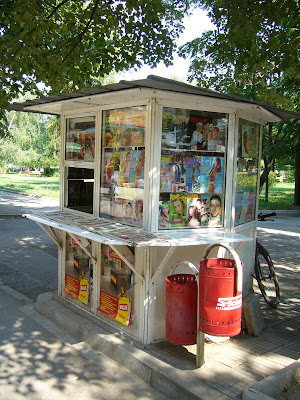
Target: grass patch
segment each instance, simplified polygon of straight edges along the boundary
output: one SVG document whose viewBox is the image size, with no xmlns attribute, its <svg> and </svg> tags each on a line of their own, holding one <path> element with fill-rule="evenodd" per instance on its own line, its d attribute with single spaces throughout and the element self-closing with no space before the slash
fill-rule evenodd
<svg viewBox="0 0 300 400">
<path fill-rule="evenodd" d="M 42 197 L 59 198 L 59 177 L 52 177 L 36 176 L 13 174 L 0 174 L 0 189 L 5 189 L 18 192 Z M 282 183 L 278 182 L 273 186 L 269 188 L 269 203 L 264 202 L 265 189 L 263 189 L 259 197 L 259 210 L 278 210 L 282 209 L 291 210 L 298 209 L 294 205 L 293 207 L 295 183 Z"/>
<path fill-rule="evenodd" d="M 26 194 L 43 197 L 59 198 L 59 176 L 53 177 L 36 176 L 13 174 L 0 174 L 0 189 L 4 189 Z"/>
<path fill-rule="evenodd" d="M 264 201 L 265 193 L 265 189 L 264 187 L 259 197 L 259 209 L 261 210 L 265 209 L 266 210 L 278 210 L 282 209 L 287 210 L 294 210 L 298 208 L 293 205 L 294 198 L 295 183 L 281 183 L 279 182 L 269 188 L 269 197 L 268 195 L 269 200 L 267 203 Z"/>
</svg>

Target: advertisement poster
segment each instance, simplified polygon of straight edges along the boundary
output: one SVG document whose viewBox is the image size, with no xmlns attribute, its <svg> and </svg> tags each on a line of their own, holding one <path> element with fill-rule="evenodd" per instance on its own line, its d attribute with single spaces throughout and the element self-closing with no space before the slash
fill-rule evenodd
<svg viewBox="0 0 300 400">
<path fill-rule="evenodd" d="M 119 294 L 118 298 L 102 291 L 100 291 L 100 300 L 98 310 L 109 317 L 121 323 L 126 326 L 129 326 L 131 323 L 132 307 L 131 300 L 129 296 L 124 294 Z"/>
<path fill-rule="evenodd" d="M 66 274 L 65 277 L 65 287 L 64 289 L 65 293 L 76 299 L 78 299 L 80 288 L 80 280 L 75 278 L 71 276 Z"/>
<path fill-rule="evenodd" d="M 87 305 L 88 304 L 89 296 L 89 280 L 83 276 L 80 280 L 80 284 L 78 298 L 81 302 Z"/>
</svg>

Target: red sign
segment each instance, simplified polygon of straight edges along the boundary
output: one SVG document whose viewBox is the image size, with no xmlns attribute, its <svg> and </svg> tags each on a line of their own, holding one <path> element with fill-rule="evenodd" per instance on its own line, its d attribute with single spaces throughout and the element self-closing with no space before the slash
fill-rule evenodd
<svg viewBox="0 0 300 400">
<path fill-rule="evenodd" d="M 76 299 L 77 299 L 79 294 L 80 288 L 80 280 L 72 277 L 72 276 L 66 274 L 65 277 L 65 287 L 64 289 L 65 293 L 71 296 Z"/>
<path fill-rule="evenodd" d="M 116 318 L 118 310 L 118 298 L 114 297 L 109 294 L 102 291 L 100 291 L 100 304 L 98 308 L 99 311 L 105 314 L 114 319 Z"/>
</svg>

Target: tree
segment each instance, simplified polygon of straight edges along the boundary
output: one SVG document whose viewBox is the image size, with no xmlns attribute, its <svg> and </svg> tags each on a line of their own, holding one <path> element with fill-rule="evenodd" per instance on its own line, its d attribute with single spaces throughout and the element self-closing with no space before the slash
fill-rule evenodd
<svg viewBox="0 0 300 400">
<path fill-rule="evenodd" d="M 213 88 L 217 90 L 296 111 L 299 111 L 299 84 L 300 80 L 299 55 L 299 8 L 297 0 L 235 0 L 202 0 L 192 2 L 197 6 L 205 8 L 217 29 L 204 33 L 199 37 L 181 47 L 180 52 L 182 56 L 191 58 L 189 80 L 195 80 L 201 86 Z M 294 150 L 300 147 L 297 130 L 290 132 L 292 128 L 296 129 L 296 125 L 286 121 L 282 124 L 269 124 L 265 129 L 265 137 L 263 151 L 265 166 L 261 179 L 261 183 L 267 180 L 269 170 L 274 163 L 274 158 L 280 143 L 280 151 L 283 152 L 283 143 L 294 143 Z M 295 204 L 300 204 L 300 193 L 295 192 Z M 297 185 L 297 178 L 300 174 L 296 172 L 296 188 L 300 188 L 300 181 Z M 289 142 L 292 136 L 293 140 Z"/>
<path fill-rule="evenodd" d="M 149 66 L 154 66 L 163 59 L 167 66 L 172 62 L 172 53 L 175 48 L 175 41 L 182 29 L 181 21 L 187 9 L 188 0 L 113 0 L 4 0 L 0 4 L 1 23 L 0 28 L 0 97 L 2 105 L 15 98 L 18 93 L 29 91 L 33 93 L 39 93 L 37 83 L 42 82 L 55 93 L 88 87 L 94 84 L 98 77 L 102 77 L 112 71 L 118 71 L 141 65 L 145 61 Z"/>
<path fill-rule="evenodd" d="M 201 37 L 197 38 L 183 46 L 181 50 L 181 55 L 189 55 L 192 59 L 190 73 L 190 78 L 196 78 L 201 85 L 230 87 L 231 91 L 236 90 L 240 92 L 241 86 L 251 88 L 257 84 L 270 86 L 273 80 L 276 80 L 284 75 L 292 79 L 295 86 L 299 86 L 299 59 L 298 55 L 299 47 L 299 8 L 297 0 L 247 0 L 243 1 L 237 0 L 194 0 L 194 4 L 207 10 L 209 16 L 216 27 L 214 31 L 204 32 Z M 235 90 L 236 82 L 238 86 Z"/>
<path fill-rule="evenodd" d="M 7 119 L 9 122 L 7 132 L 4 137 L 0 139 L 0 155 L 1 165 L 12 164 L 16 166 L 23 166 L 37 168 L 59 165 L 59 151 L 60 147 L 59 126 L 59 118 L 55 116 L 49 116 L 31 113 L 7 112 Z"/>
</svg>

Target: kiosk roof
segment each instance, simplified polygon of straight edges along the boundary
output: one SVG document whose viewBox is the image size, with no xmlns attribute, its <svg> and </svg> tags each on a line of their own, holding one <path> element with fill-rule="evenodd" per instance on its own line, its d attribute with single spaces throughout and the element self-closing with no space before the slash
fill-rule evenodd
<svg viewBox="0 0 300 400">
<path fill-rule="evenodd" d="M 286 110 L 263 103 L 258 102 L 236 96 L 225 94 L 208 89 L 195 86 L 181 82 L 153 75 L 150 75 L 145 79 L 130 81 L 122 80 L 118 83 L 100 86 L 79 90 L 69 93 L 63 93 L 49 96 L 27 101 L 22 103 L 14 103 L 7 106 L 6 109 L 10 110 L 60 115 L 61 113 L 61 102 L 74 102 L 80 98 L 84 98 L 109 93 L 131 89 L 144 88 L 202 96 L 223 100 L 257 106 L 270 113 L 281 120 L 286 119 L 300 119 L 300 114 L 298 113 Z"/>
</svg>

